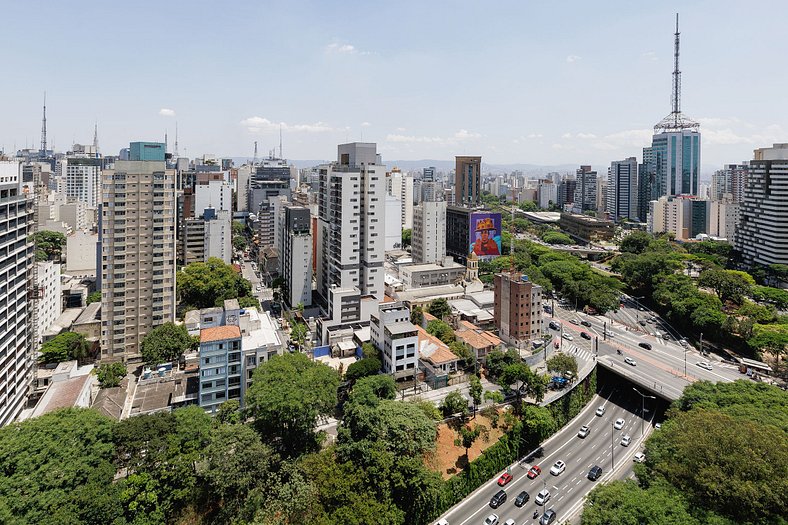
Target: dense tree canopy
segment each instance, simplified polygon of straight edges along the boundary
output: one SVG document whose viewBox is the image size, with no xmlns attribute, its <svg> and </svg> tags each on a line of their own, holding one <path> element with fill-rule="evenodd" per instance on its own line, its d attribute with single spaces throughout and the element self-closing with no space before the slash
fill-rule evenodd
<svg viewBox="0 0 788 525">
<path fill-rule="evenodd" d="M 182 304 L 197 309 L 223 305 L 225 299 L 251 297 L 251 284 L 245 279 L 230 265 L 217 258 L 211 258 L 204 262 L 198 262 L 189 264 L 177 273 L 177 288 Z"/>
<path fill-rule="evenodd" d="M 121 362 L 116 362 L 114 363 L 105 363 L 100 365 L 96 370 L 97 378 L 101 388 L 110 388 L 119 386 L 122 380 L 127 374 L 128 372 L 125 364 Z"/>
<path fill-rule="evenodd" d="M 324 364 L 311 361 L 306 355 L 298 353 L 290 353 L 275 357 L 255 369 L 252 383 L 247 392 L 246 404 L 250 414 L 255 420 L 255 425 L 261 433 L 277 449 L 285 454 L 290 455 L 313 449 L 317 446 L 316 436 L 314 431 L 318 418 L 333 414 L 337 401 L 338 373 Z"/>
<path fill-rule="evenodd" d="M 702 525 L 700 521 L 691 514 L 689 504 L 676 490 L 665 484 L 652 486 L 647 489 L 640 488 L 637 483 L 631 480 L 624 481 L 616 480 L 600 486 L 591 492 L 586 501 L 580 525 Z"/>
<path fill-rule="evenodd" d="M 544 242 L 549 244 L 558 245 L 568 245 L 575 244 L 571 237 L 559 231 L 553 230 L 547 230 L 541 237 Z"/>
<path fill-rule="evenodd" d="M 62 260 L 62 253 L 63 249 L 66 245 L 66 238 L 63 233 L 46 230 L 42 230 L 35 233 L 34 237 L 36 248 L 36 261 L 45 261 L 50 260 L 58 262 Z"/>
<path fill-rule="evenodd" d="M 699 286 L 708 288 L 714 291 L 721 301 L 730 301 L 740 304 L 745 296 L 751 295 L 755 282 L 753 278 L 745 272 L 733 270 L 726 270 L 713 268 L 703 271 L 700 275 L 698 283 Z"/>
<path fill-rule="evenodd" d="M 567 371 L 572 372 L 576 377 L 578 370 L 578 366 L 576 358 L 567 354 L 559 353 L 547 360 L 547 367 L 548 371 L 559 373 L 563 373 Z"/>
<path fill-rule="evenodd" d="M 82 359 L 88 355 L 90 348 L 90 344 L 82 334 L 71 332 L 63 332 L 43 344 L 40 349 L 39 363 L 43 364 L 50 363 L 57 363 L 77 359 Z"/>
<path fill-rule="evenodd" d="M 426 331 L 430 334 L 436 337 L 446 344 L 450 344 L 455 341 L 455 334 L 451 326 L 442 320 L 437 319 L 435 320 L 431 320 L 427 325 Z"/>
<path fill-rule="evenodd" d="M 364 377 L 377 374 L 381 368 L 381 361 L 375 357 L 370 358 L 364 358 L 349 365 L 345 373 L 345 379 L 349 381 L 354 381 Z"/>
<path fill-rule="evenodd" d="M 448 317 L 451 313 L 451 308 L 447 300 L 443 298 L 439 298 L 432 301 L 429 306 L 428 311 L 431 315 L 435 316 L 438 320 L 442 320 L 444 317 Z"/>
<path fill-rule="evenodd" d="M 153 328 L 144 338 L 140 347 L 143 360 L 146 363 L 152 365 L 169 362 L 176 360 L 196 342 L 187 332 L 185 325 L 179 325 L 169 322 Z"/>
<path fill-rule="evenodd" d="M 636 230 L 629 233 L 620 243 L 619 248 L 622 253 L 640 254 L 646 251 L 653 239 L 652 235 L 646 232 Z"/>
</svg>

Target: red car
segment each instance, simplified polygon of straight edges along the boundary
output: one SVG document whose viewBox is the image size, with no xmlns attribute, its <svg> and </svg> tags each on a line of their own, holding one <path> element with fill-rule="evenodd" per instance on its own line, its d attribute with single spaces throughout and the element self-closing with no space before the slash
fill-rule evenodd
<svg viewBox="0 0 788 525">
<path fill-rule="evenodd" d="M 503 473 L 498 480 L 498 485 L 502 487 L 506 485 L 510 482 L 511 482 L 513 478 L 512 474 L 508 473 Z"/>
<path fill-rule="evenodd" d="M 528 470 L 527 476 L 529 479 L 533 479 L 537 477 L 537 476 L 541 474 L 541 469 L 539 466 L 533 465 L 529 471 Z"/>
</svg>

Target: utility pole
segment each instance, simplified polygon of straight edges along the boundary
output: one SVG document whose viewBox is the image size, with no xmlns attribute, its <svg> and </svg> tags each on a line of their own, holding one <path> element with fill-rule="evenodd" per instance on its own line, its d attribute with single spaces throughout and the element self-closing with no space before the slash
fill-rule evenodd
<svg viewBox="0 0 788 525">
<path fill-rule="evenodd" d="M 640 395 L 642 399 L 641 420 L 641 437 L 643 437 L 644 433 L 645 409 L 644 402 L 645 404 L 645 398 L 656 399 L 656 396 L 649 396 L 644 394 L 640 392 L 637 388 L 633 387 L 633 390 Z"/>
<path fill-rule="evenodd" d="M 603 322 L 603 340 L 606 340 L 606 329 L 607 321 Z"/>
</svg>

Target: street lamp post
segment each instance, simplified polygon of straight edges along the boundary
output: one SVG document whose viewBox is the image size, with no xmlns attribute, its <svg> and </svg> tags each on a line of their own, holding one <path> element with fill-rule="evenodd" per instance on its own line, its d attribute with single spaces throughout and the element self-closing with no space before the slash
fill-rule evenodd
<svg viewBox="0 0 788 525">
<path fill-rule="evenodd" d="M 633 390 L 640 395 L 642 399 L 641 420 L 641 438 L 644 434 L 645 410 L 645 398 L 653 399 L 657 398 L 654 396 L 646 395 L 640 392 L 637 388 L 633 387 Z"/>
</svg>

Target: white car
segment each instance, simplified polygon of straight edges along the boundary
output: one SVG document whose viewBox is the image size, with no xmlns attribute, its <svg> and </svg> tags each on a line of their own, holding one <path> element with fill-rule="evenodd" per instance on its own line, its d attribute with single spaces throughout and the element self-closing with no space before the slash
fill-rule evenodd
<svg viewBox="0 0 788 525">
<path fill-rule="evenodd" d="M 646 457 L 644 453 L 643 452 L 639 452 L 637 453 L 636 453 L 633 459 L 635 463 L 642 463 L 644 462 Z"/>
<path fill-rule="evenodd" d="M 598 407 L 595 414 L 597 415 L 595 416 L 603 416 L 606 410 L 604 406 L 599 406 L 601 407 Z"/>
<path fill-rule="evenodd" d="M 563 461 L 559 460 L 555 462 L 550 471 L 551 475 L 557 476 L 564 472 L 566 468 L 566 464 Z"/>
<path fill-rule="evenodd" d="M 570 318 L 570 323 L 577 325 L 579 324 L 579 320 L 575 319 L 577 318 L 572 318 L 571 320 Z"/>
<path fill-rule="evenodd" d="M 661 429 L 661 423 L 656 423 L 654 426 L 655 430 L 657 430 Z"/>
<path fill-rule="evenodd" d="M 629 446 L 629 445 L 631 442 L 631 438 L 628 434 L 624 434 L 622 437 L 620 444 L 623 446 Z"/>
<path fill-rule="evenodd" d="M 712 368 L 711 364 L 706 361 L 701 361 L 696 363 L 697 366 L 710 371 L 712 370 Z"/>
<path fill-rule="evenodd" d="M 507 519 L 504 523 L 504 525 L 516 525 L 515 520 L 510 518 L 511 519 Z"/>
<path fill-rule="evenodd" d="M 583 438 L 587 437 L 590 431 L 589 427 L 585 425 L 584 425 L 579 429 L 578 436 L 578 437 Z"/>
<path fill-rule="evenodd" d="M 571 341 L 573 340 L 573 336 L 567 333 L 563 333 L 562 336 L 565 339 Z"/>
<path fill-rule="evenodd" d="M 618 430 L 622 429 L 625 423 L 625 420 L 621 418 L 620 418 L 615 421 L 614 426 L 615 429 Z"/>
<path fill-rule="evenodd" d="M 550 494 L 549 490 L 545 489 L 544 489 L 538 493 L 535 499 L 535 503 L 538 505 L 545 505 L 549 500 L 551 495 Z"/>
<path fill-rule="evenodd" d="M 629 357 L 626 357 L 623 361 L 631 366 L 636 366 L 637 364 L 635 360 Z"/>
<path fill-rule="evenodd" d="M 499 521 L 499 517 L 495 514 L 491 514 L 485 519 L 484 524 L 485 525 L 497 525 Z"/>
<path fill-rule="evenodd" d="M 443 518 L 434 524 L 437 525 L 449 525 L 449 522 L 444 518 Z"/>
</svg>

